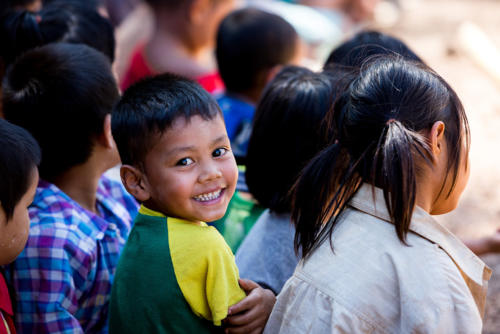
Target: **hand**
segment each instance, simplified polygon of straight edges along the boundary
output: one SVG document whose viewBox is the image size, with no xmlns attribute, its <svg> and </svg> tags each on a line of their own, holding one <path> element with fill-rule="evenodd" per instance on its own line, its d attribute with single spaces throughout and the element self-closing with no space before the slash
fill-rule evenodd
<svg viewBox="0 0 500 334">
<path fill-rule="evenodd" d="M 500 229 L 497 229 L 494 233 L 486 237 L 485 238 L 487 245 L 488 252 L 496 253 L 500 252 Z"/>
<path fill-rule="evenodd" d="M 244 299 L 229 308 L 227 317 L 224 322 L 226 328 L 225 333 L 230 334 L 241 334 L 245 333 L 254 334 L 259 334 L 263 331 L 268 319 L 276 300 L 274 293 L 268 289 L 264 289 L 254 282 L 246 279 L 240 279 L 239 281 L 240 287 L 244 290 L 247 295 Z"/>
<path fill-rule="evenodd" d="M 472 240 L 464 240 L 464 243 L 477 255 L 481 255 L 489 253 L 500 253 L 500 229 L 498 229 L 490 235 L 478 239 Z"/>
</svg>

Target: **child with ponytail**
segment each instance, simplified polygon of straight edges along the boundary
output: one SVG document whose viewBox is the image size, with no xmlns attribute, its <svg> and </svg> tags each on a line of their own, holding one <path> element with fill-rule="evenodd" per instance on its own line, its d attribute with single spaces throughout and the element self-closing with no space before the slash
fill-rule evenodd
<svg viewBox="0 0 500 334">
<path fill-rule="evenodd" d="M 303 253 L 293 277 L 283 286 L 264 333 L 480 333 L 488 280 L 492 271 L 449 231 L 433 219 L 431 215 L 447 213 L 455 208 L 468 179 L 469 128 L 463 108 L 457 95 L 443 79 L 424 65 L 395 57 L 386 56 L 372 59 L 361 67 L 360 72 L 326 118 L 334 133 L 330 144 L 306 166 L 294 187 L 292 218 L 296 226 L 295 247 Z"/>
</svg>

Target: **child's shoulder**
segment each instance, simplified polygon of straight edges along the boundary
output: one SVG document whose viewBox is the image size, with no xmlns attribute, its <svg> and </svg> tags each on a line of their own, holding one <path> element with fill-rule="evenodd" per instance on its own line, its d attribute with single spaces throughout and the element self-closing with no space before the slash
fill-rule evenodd
<svg viewBox="0 0 500 334">
<path fill-rule="evenodd" d="M 200 224 L 191 223 L 173 218 L 168 218 L 169 230 L 169 239 L 177 244 L 180 244 L 187 247 L 189 245 L 190 249 L 197 249 L 208 255 L 221 252 L 233 254 L 222 236 L 213 226 L 209 226 L 204 223 Z"/>
</svg>

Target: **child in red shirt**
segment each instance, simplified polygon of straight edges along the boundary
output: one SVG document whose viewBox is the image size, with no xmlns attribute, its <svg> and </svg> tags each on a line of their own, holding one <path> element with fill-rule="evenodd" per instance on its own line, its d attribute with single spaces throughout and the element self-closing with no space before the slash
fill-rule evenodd
<svg viewBox="0 0 500 334">
<path fill-rule="evenodd" d="M 146 0 L 153 10 L 155 18 L 155 27 L 151 38 L 143 45 L 139 45 L 133 53 L 128 68 L 120 83 L 120 87 L 123 91 L 135 82 L 144 77 L 167 72 L 174 73 L 198 81 L 209 93 L 216 93 L 222 91 L 224 85 L 216 69 L 216 65 L 212 54 L 215 41 L 216 30 L 220 22 L 234 7 L 235 0 L 171 0 L 167 1 L 161 0 Z"/>
</svg>

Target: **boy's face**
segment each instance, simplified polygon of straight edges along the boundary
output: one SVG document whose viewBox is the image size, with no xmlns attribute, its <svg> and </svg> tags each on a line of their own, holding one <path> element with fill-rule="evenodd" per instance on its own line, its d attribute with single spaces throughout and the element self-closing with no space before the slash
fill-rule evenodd
<svg viewBox="0 0 500 334">
<path fill-rule="evenodd" d="M 211 120 L 205 120 L 199 116 L 194 116 L 188 121 L 181 117 L 175 120 L 170 128 L 166 130 L 146 156 L 144 163 L 143 184 L 150 197 L 143 202 L 148 208 L 161 212 L 168 216 L 176 217 L 197 222 L 201 221 L 210 222 L 221 218 L 225 213 L 229 202 L 235 190 L 238 172 L 234 157 L 230 148 L 230 144 L 222 117 L 218 115 Z"/>
<path fill-rule="evenodd" d="M 0 265 L 4 265 L 14 261 L 17 256 L 21 253 L 25 246 L 28 238 L 30 222 L 28 211 L 28 207 L 32 202 L 35 195 L 39 177 L 38 174 L 38 170 L 35 168 L 32 175 L 30 185 L 27 192 L 23 196 L 17 204 L 14 210 L 12 217 L 7 221 L 5 212 L 0 205 Z"/>
</svg>

